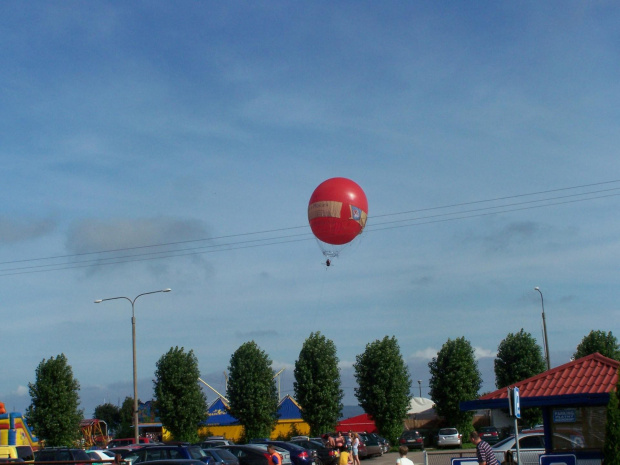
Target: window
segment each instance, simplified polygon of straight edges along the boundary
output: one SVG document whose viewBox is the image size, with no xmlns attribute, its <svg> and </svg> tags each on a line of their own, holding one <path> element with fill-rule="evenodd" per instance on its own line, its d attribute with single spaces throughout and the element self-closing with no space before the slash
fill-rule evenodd
<svg viewBox="0 0 620 465">
<path fill-rule="evenodd" d="M 519 444 L 520 448 L 525 449 L 544 449 L 544 435 L 535 435 L 533 436 L 526 436 L 519 440 Z"/>
</svg>

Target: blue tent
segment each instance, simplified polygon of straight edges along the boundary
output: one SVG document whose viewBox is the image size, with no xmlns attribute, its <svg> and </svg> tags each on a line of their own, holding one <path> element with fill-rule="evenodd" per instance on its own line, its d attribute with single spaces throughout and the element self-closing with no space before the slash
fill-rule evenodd
<svg viewBox="0 0 620 465">
<path fill-rule="evenodd" d="M 208 407 L 208 418 L 200 424 L 207 426 L 223 426 L 234 425 L 239 424 L 238 420 L 228 413 L 228 406 L 226 402 L 220 397 Z"/>
</svg>

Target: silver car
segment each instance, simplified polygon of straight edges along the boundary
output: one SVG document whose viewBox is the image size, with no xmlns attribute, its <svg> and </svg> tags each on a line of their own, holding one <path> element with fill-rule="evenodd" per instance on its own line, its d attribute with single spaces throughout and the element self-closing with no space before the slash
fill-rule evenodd
<svg viewBox="0 0 620 465">
<path fill-rule="evenodd" d="M 524 433 L 519 435 L 519 445 L 522 465 L 539 465 L 539 456 L 545 453 L 544 433 Z M 516 442 L 514 436 L 510 436 L 492 446 L 493 452 L 500 463 L 506 460 L 506 453 L 512 456 L 512 460 L 517 464 L 516 449 Z M 584 447 L 577 442 L 559 434 L 553 434 L 554 449 L 570 451 Z"/>
<path fill-rule="evenodd" d="M 458 447 L 458 448 L 462 447 L 462 437 L 456 428 L 443 428 L 439 430 L 437 440 L 437 448 Z"/>
</svg>

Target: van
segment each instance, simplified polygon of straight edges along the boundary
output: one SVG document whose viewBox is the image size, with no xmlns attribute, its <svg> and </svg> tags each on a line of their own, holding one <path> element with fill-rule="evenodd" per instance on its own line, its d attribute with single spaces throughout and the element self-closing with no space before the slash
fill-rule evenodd
<svg viewBox="0 0 620 465">
<path fill-rule="evenodd" d="M 117 438 L 119 439 L 114 439 L 109 442 L 106 447 L 107 449 L 118 447 L 122 447 L 135 444 L 135 438 Z M 139 437 L 139 444 L 147 444 L 153 442 L 147 437 Z"/>
</svg>

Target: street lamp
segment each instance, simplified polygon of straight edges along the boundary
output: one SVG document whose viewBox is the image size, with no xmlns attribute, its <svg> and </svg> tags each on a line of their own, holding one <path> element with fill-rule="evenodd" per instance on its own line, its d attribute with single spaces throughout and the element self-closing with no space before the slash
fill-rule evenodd
<svg viewBox="0 0 620 465">
<path fill-rule="evenodd" d="M 130 302 L 132 307 L 132 334 L 133 356 L 133 387 L 134 395 L 133 404 L 134 402 L 133 411 L 133 418 L 134 430 L 135 444 L 139 444 L 139 431 L 138 408 L 137 377 L 136 343 L 135 320 L 135 301 L 140 297 L 144 295 L 171 291 L 171 288 L 161 290 L 148 292 L 140 294 L 133 299 L 133 300 L 125 296 L 109 298 L 95 300 L 94 303 L 99 303 L 111 300 L 124 299 Z"/>
<path fill-rule="evenodd" d="M 550 370 L 550 361 L 548 341 L 545 316 L 544 307 L 544 302 L 543 295 L 539 287 L 535 287 L 534 290 L 538 291 L 541 297 L 542 313 L 543 331 L 543 335 L 546 358 L 547 366 L 547 370 Z"/>
<path fill-rule="evenodd" d="M 420 399 L 422 397 L 421 390 L 421 380 L 416 381 L 418 382 L 419 388 L 419 395 Z"/>
</svg>

